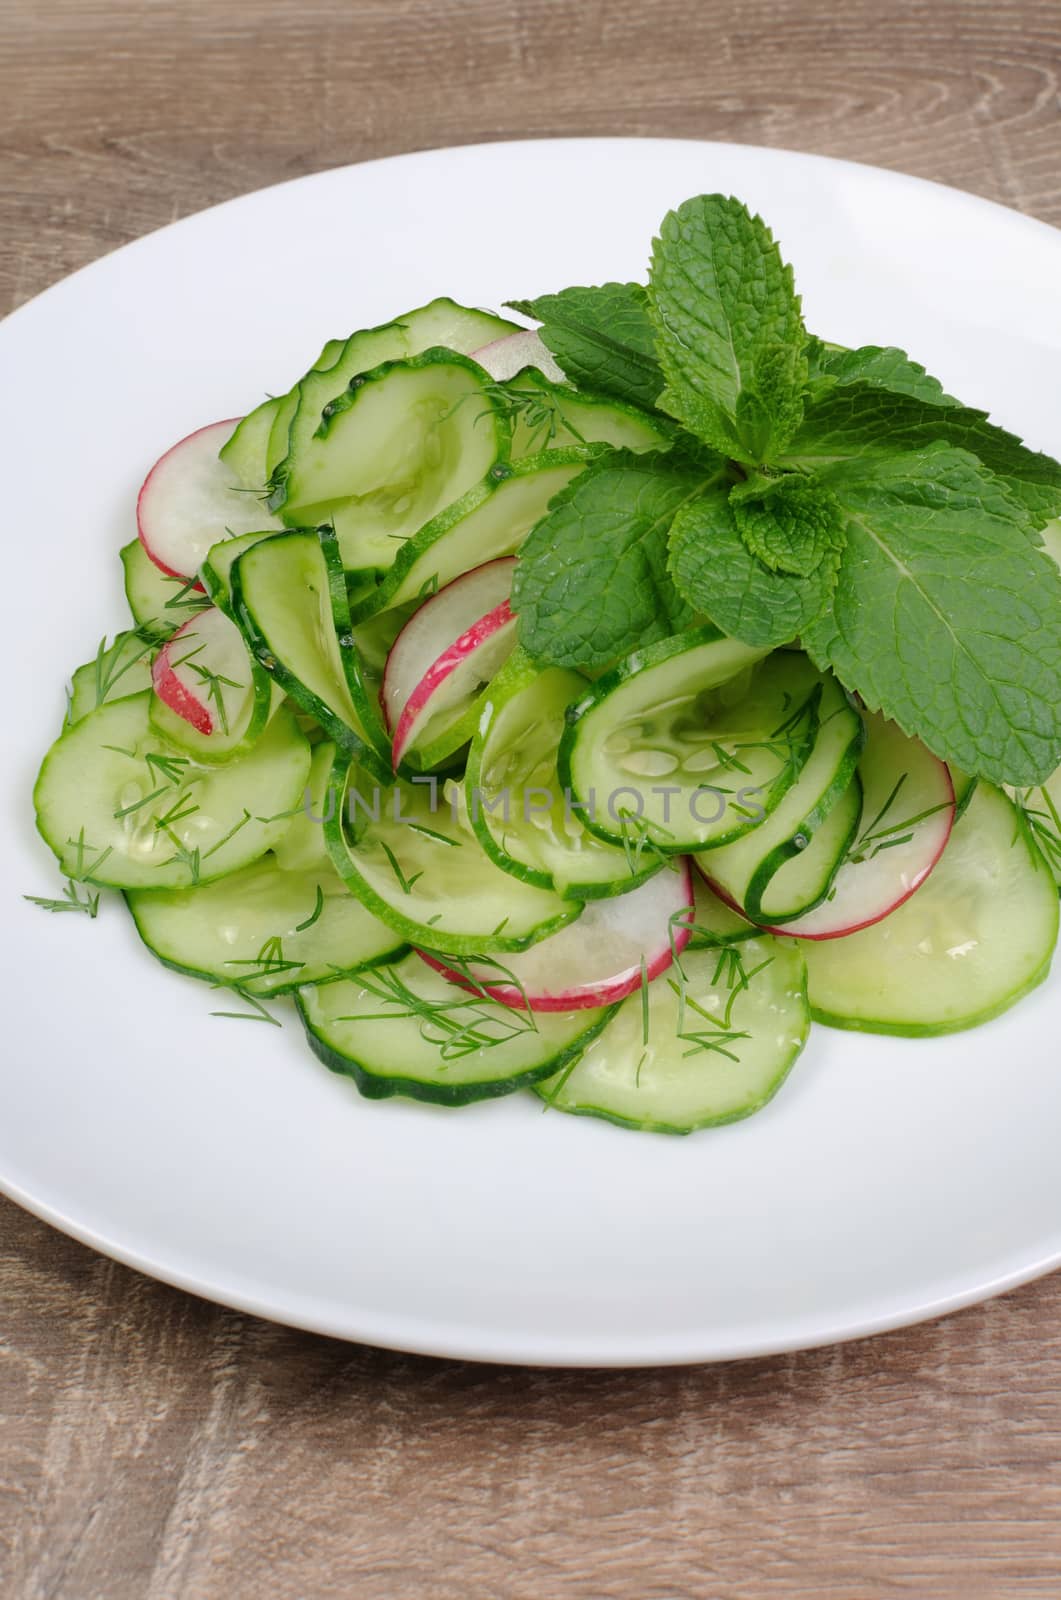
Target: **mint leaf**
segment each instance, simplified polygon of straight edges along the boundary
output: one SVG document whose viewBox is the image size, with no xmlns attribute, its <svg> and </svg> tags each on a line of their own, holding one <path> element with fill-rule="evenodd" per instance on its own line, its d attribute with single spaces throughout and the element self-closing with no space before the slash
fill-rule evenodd
<svg viewBox="0 0 1061 1600">
<path fill-rule="evenodd" d="M 829 550 L 814 573 L 803 578 L 768 570 L 748 548 L 740 534 L 732 505 L 722 487 L 701 497 L 677 514 L 669 538 L 669 569 L 677 589 L 692 608 L 710 618 L 722 631 L 751 645 L 768 648 L 791 642 L 828 605 L 840 560 L 836 550 Z"/>
<path fill-rule="evenodd" d="M 802 414 L 801 395 L 806 378 L 805 335 L 792 275 L 765 224 L 734 199 L 712 194 L 691 199 L 665 218 L 653 248 L 648 302 L 657 337 L 656 350 L 667 384 L 657 403 L 701 438 L 733 459 L 754 464 L 773 458 L 796 430 Z"/>
<path fill-rule="evenodd" d="M 862 380 L 819 390 L 808 398 L 802 425 L 785 450 L 784 464 L 814 469 L 847 459 L 878 458 L 891 454 L 925 449 L 940 441 L 974 453 L 992 473 L 1001 478 L 1038 526 L 1061 511 L 1061 464 L 1024 446 L 1017 437 L 992 424 L 983 412 L 957 405 L 930 405 L 911 396 L 891 393 Z"/>
<path fill-rule="evenodd" d="M 655 352 L 654 330 L 648 314 L 646 289 L 636 284 L 608 283 L 595 287 L 571 287 L 558 293 L 507 303 L 514 309 L 541 322 L 540 336 L 570 380 L 583 389 L 627 401 L 647 409 L 653 408 L 664 383 Z"/>
<path fill-rule="evenodd" d="M 813 392 L 820 393 L 819 380 L 830 380 L 830 386 L 864 382 L 893 393 L 905 394 L 928 404 L 943 406 L 960 405 L 958 401 L 945 393 L 940 382 L 898 348 L 870 346 L 848 349 L 811 338 L 806 351 L 809 366 L 808 383 Z"/>
<path fill-rule="evenodd" d="M 583 472 L 552 501 L 545 517 L 531 530 L 521 549 L 510 602 L 519 615 L 520 642 L 535 660 L 573 668 L 600 669 L 635 648 L 673 634 L 693 622 L 693 612 L 677 592 L 667 570 L 667 535 L 677 511 L 705 489 L 704 470 L 673 465 L 668 457 L 617 452 Z M 715 462 L 715 481 L 722 476 L 723 463 Z"/>
<path fill-rule="evenodd" d="M 825 486 L 801 474 L 788 474 L 776 477 L 755 476 L 731 489 L 730 501 L 738 530 L 747 549 L 772 571 L 804 576 L 814 573 L 828 553 L 835 550 L 843 543 L 843 528 L 836 499 Z"/>
<path fill-rule="evenodd" d="M 805 629 L 802 642 L 818 665 L 832 667 L 844 685 L 918 737 L 938 756 L 992 782 L 1028 786 L 1042 783 L 1061 762 L 1061 576 L 1037 543 L 1026 511 L 971 453 L 942 444 L 917 453 L 843 462 L 822 474 L 838 498 L 846 524 L 846 543 L 831 608 Z"/>
</svg>

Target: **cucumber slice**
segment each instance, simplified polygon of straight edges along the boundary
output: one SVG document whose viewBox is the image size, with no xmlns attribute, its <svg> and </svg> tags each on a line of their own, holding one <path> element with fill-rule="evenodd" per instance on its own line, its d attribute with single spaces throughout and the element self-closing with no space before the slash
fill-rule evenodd
<svg viewBox="0 0 1061 1600">
<path fill-rule="evenodd" d="M 72 725 L 105 702 L 142 692 L 152 686 L 152 661 L 158 643 L 135 629 L 117 634 L 110 645 L 102 638 L 95 659 L 78 667 L 72 676 L 68 699 L 66 725 Z"/>
<path fill-rule="evenodd" d="M 259 532 L 252 532 L 225 539 L 211 547 L 199 571 L 199 579 L 208 597 L 218 609 L 235 620 L 232 606 L 231 583 L 231 570 L 238 558 L 248 549 L 263 539 L 275 536 L 276 529 Z"/>
<path fill-rule="evenodd" d="M 516 331 L 516 325 L 494 314 L 461 306 L 446 296 L 405 314 L 395 322 L 352 334 L 347 340 L 338 342 L 332 361 L 320 361 L 293 390 L 295 405 L 285 424 L 282 446 L 270 462 L 276 486 L 283 485 L 285 494 L 291 473 L 298 473 L 298 459 L 311 450 L 326 408 L 340 397 L 355 379 L 387 362 L 412 358 L 434 347 L 469 355 L 483 344 Z"/>
<path fill-rule="evenodd" d="M 241 420 L 219 452 L 219 457 L 236 476 L 244 487 L 264 492 L 271 470 L 286 451 L 288 428 L 297 408 L 299 384 L 290 391 L 267 399 Z M 331 368 L 342 352 L 346 340 L 332 340 L 326 343 L 311 372 Z M 279 456 L 272 453 L 277 443 L 279 447 Z"/>
<path fill-rule="evenodd" d="M 810 1022 L 803 955 L 783 942 L 761 937 L 724 950 L 690 949 L 647 989 L 647 1012 L 640 993 L 631 996 L 573 1066 L 535 1088 L 550 1106 L 570 1113 L 598 1116 L 627 1128 L 679 1134 L 732 1122 L 754 1114 L 776 1094 L 807 1041 Z"/>
<path fill-rule="evenodd" d="M 348 756 L 341 750 L 336 757 L 333 782 L 341 802 L 324 826 L 327 846 L 337 872 L 369 909 L 412 943 L 440 948 L 461 956 L 523 949 L 579 916 L 581 906 L 517 881 L 500 871 L 487 857 L 472 833 L 454 818 L 454 808 L 442 801 L 434 779 L 365 792 L 356 788 Z M 353 845 L 349 840 L 349 828 L 362 827 Z"/>
<path fill-rule="evenodd" d="M 599 443 L 640 453 L 670 449 L 675 430 L 661 418 L 656 418 L 620 401 L 580 393 L 564 382 L 553 382 L 541 371 L 529 366 L 501 385 L 512 422 L 511 458 L 515 461 L 548 449 Z"/>
<path fill-rule="evenodd" d="M 861 787 L 853 780 L 866 737 L 863 721 L 834 677 L 827 675 L 820 678 L 819 726 L 814 748 L 799 777 L 764 823 L 736 842 L 697 857 L 706 878 L 753 921 L 787 921 L 810 911 L 824 900 L 844 860 L 861 816 Z M 777 661 L 800 659 L 782 652 Z M 801 675 L 798 692 L 801 698 L 806 687 Z"/>
<path fill-rule="evenodd" d="M 154 695 L 149 719 L 162 736 L 178 749 L 208 763 L 225 761 L 252 748 L 283 699 L 283 691 L 250 654 L 238 626 L 220 610 L 212 607 L 189 621 L 159 650 L 152 667 Z"/>
<path fill-rule="evenodd" d="M 704 879 L 702 869 L 698 867 L 693 876 L 694 894 L 694 912 L 689 943 L 689 949 L 713 948 L 761 937 L 761 930 L 749 922 L 719 898 Z"/>
<path fill-rule="evenodd" d="M 260 404 L 240 421 L 219 450 L 219 458 L 230 470 L 244 488 L 264 492 L 268 476 L 268 449 L 272 427 L 277 416 L 284 408 L 287 396 L 272 396 Z"/>
<path fill-rule="evenodd" d="M 271 854 L 212 883 L 186 889 L 126 891 L 125 897 L 141 939 L 167 967 L 223 985 L 236 985 L 260 997 L 285 993 L 305 985 L 335 979 L 337 970 L 347 973 L 393 956 L 402 947 L 400 938 L 365 909 L 329 867 L 299 872 L 283 871 Z"/>
<path fill-rule="evenodd" d="M 1019 813 L 999 790 L 982 781 L 931 876 L 910 900 L 882 922 L 846 938 L 804 946 L 814 1019 L 835 1027 L 897 1035 L 937 1035 L 973 1027 L 1005 1012 L 1046 977 L 1057 941 L 1059 904 L 1055 883 Z"/>
<path fill-rule="evenodd" d="M 802 772 L 817 736 L 819 687 L 813 670 L 800 655 L 786 653 L 771 657 L 705 626 L 637 652 L 597 682 L 587 696 L 570 711 L 557 763 L 561 782 L 585 807 L 586 826 L 600 837 L 617 844 L 646 844 L 668 853 L 726 845 L 757 827 L 777 806 Z"/>
<path fill-rule="evenodd" d="M 286 815 L 299 803 L 310 767 L 310 747 L 291 714 L 283 707 L 251 751 L 222 765 L 206 767 L 176 751 L 152 727 L 149 716 L 151 692 L 106 703 L 63 732 L 45 757 L 34 792 L 38 828 L 69 878 L 120 888 L 172 888 L 219 878 L 258 858 L 279 839 L 287 825 Z M 268 808 L 276 814 L 271 821 L 257 815 Z"/>
<path fill-rule="evenodd" d="M 165 639 L 190 617 L 209 605 L 208 597 L 194 581 L 166 575 L 153 563 L 137 537 L 119 551 L 123 567 L 125 592 L 132 616 L 140 629 L 158 639 Z"/>
<path fill-rule="evenodd" d="M 663 858 L 655 851 L 624 850 L 589 833 L 562 789 L 557 772 L 557 754 L 568 708 L 583 697 L 588 684 L 580 674 L 557 668 L 541 670 L 520 651 L 509 661 L 486 691 L 466 770 L 465 802 L 471 826 L 486 853 L 506 874 L 578 901 L 617 895 L 636 888 L 659 870 Z"/>
<path fill-rule="evenodd" d="M 441 510 L 467 493 L 508 450 L 508 425 L 485 373 L 472 360 L 441 350 L 430 350 L 408 361 L 388 362 L 356 379 L 348 391 L 330 404 L 319 430 L 290 462 L 281 488 L 270 498 L 270 506 L 282 505 L 285 522 L 330 522 L 335 528 L 346 568 L 384 571 L 393 564 L 401 543 Z"/>
<path fill-rule="evenodd" d="M 296 999 L 311 1048 L 329 1069 L 350 1076 L 365 1097 L 380 1098 L 396 1095 L 453 1106 L 508 1094 L 562 1068 L 597 1036 L 611 1015 L 609 1010 L 527 1016 L 483 997 L 463 997 L 447 980 L 413 955 L 402 961 L 346 980 L 300 991 Z"/>
<path fill-rule="evenodd" d="M 952 829 L 955 809 L 953 788 L 948 768 L 919 742 L 879 715 L 865 714 L 867 740 L 859 762 L 859 776 L 863 792 L 861 821 L 825 899 L 812 911 L 795 919 L 769 923 L 770 932 L 810 939 L 830 939 L 847 936 L 892 914 L 929 876 L 941 856 Z"/>
<path fill-rule="evenodd" d="M 290 819 L 287 829 L 273 847 L 276 863 L 282 870 L 303 874 L 324 869 L 333 870 L 324 835 L 324 823 L 335 810 L 338 800 L 331 782 L 337 747 L 331 741 L 323 740 L 313 747 L 310 769 L 301 800 Z"/>
<path fill-rule="evenodd" d="M 355 623 L 386 609 L 422 599 L 479 565 L 515 553 L 532 527 L 544 515 L 552 498 L 575 477 L 592 457 L 592 451 L 581 446 L 563 451 L 548 451 L 518 463 L 497 463 L 483 480 L 398 547 L 394 562 L 375 588 L 370 589 L 351 606 Z"/>
<path fill-rule="evenodd" d="M 358 757 L 380 781 L 390 781 L 389 746 L 376 699 L 365 681 L 351 629 L 344 576 L 330 528 L 293 532 L 260 541 L 239 556 L 231 569 L 232 608 L 251 650 L 291 699 L 318 722 L 332 740 Z"/>
</svg>

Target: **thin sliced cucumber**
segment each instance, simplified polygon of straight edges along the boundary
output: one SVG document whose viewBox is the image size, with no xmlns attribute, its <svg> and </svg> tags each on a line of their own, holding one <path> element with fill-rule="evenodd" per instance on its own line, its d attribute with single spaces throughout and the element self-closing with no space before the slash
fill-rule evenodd
<svg viewBox="0 0 1061 1600">
<path fill-rule="evenodd" d="M 285 453 L 289 426 L 297 408 L 299 386 L 297 383 L 289 392 L 271 397 L 261 403 L 238 424 L 219 452 L 220 459 L 234 472 L 244 487 L 263 493 L 273 468 Z M 326 343 L 311 372 L 331 367 L 341 354 L 346 340 L 331 340 Z M 273 455 L 274 441 L 279 445 L 279 454 Z"/>
<path fill-rule="evenodd" d="M 94 659 L 78 667 L 72 676 L 68 699 L 66 723 L 72 725 L 107 701 L 126 697 L 150 689 L 152 684 L 151 665 L 158 642 L 136 630 L 116 634 L 110 645 L 102 638 Z"/>
<path fill-rule="evenodd" d="M 207 595 L 216 607 L 227 615 L 233 616 L 231 589 L 231 570 L 238 558 L 248 549 L 263 539 L 276 536 L 276 529 L 271 529 L 227 538 L 211 547 L 200 569 L 199 578 Z"/>
<path fill-rule="evenodd" d="M 683 1133 L 740 1120 L 759 1110 L 776 1094 L 806 1043 L 810 1023 L 803 956 L 782 942 L 763 937 L 721 950 L 689 948 L 675 965 L 649 986 L 647 1010 L 639 993 L 631 996 L 573 1066 L 535 1088 L 550 1106 L 570 1113 L 598 1116 L 622 1126 L 646 1131 Z"/>
<path fill-rule="evenodd" d="M 264 492 L 268 476 L 268 450 L 271 431 L 278 414 L 282 412 L 288 399 L 285 394 L 266 399 L 240 421 L 219 451 L 219 459 L 227 465 L 244 488 Z"/>
<path fill-rule="evenodd" d="M 412 358 L 433 347 L 468 355 L 493 340 L 516 331 L 516 325 L 494 314 L 461 306 L 447 297 L 442 297 L 405 314 L 395 322 L 359 332 L 338 343 L 332 361 L 321 361 L 295 386 L 295 406 L 288 418 L 281 449 L 270 451 L 274 484 L 286 494 L 288 478 L 299 473 L 299 460 L 312 448 L 326 408 L 340 397 L 355 379 L 387 362 Z"/>
<path fill-rule="evenodd" d="M 194 582 L 165 574 L 151 561 L 138 537 L 123 547 L 120 552 L 124 573 L 125 594 L 134 620 L 141 629 L 159 639 L 165 639 L 189 618 L 209 604 L 208 596 Z"/>
<path fill-rule="evenodd" d="M 342 802 L 325 826 L 325 837 L 335 869 L 370 910 L 412 943 L 443 949 L 457 955 L 472 955 L 524 949 L 577 917 L 582 907 L 540 889 L 520 883 L 499 870 L 439 793 L 434 779 L 388 789 L 355 786 L 344 751 L 336 756 L 334 784 Z M 354 843 L 349 835 L 360 826 Z"/>
<path fill-rule="evenodd" d="M 541 371 L 532 367 L 523 370 L 501 385 L 513 423 L 511 456 L 514 461 L 545 450 L 598 443 L 639 452 L 667 450 L 675 438 L 673 425 L 622 402 L 579 392 L 566 383 L 553 382 Z"/>
<path fill-rule="evenodd" d="M 389 745 L 375 697 L 365 681 L 351 629 L 344 576 L 330 528 L 291 533 L 260 541 L 240 555 L 231 569 L 232 607 L 251 650 L 294 702 L 315 719 L 331 739 L 357 756 L 381 782 L 390 778 Z"/>
<path fill-rule="evenodd" d="M 351 605 L 355 623 L 380 611 L 423 599 L 476 566 L 517 551 L 531 528 L 544 516 L 550 502 L 592 459 L 593 450 L 579 446 L 562 451 L 548 451 L 517 463 L 496 463 L 482 480 L 398 547 L 394 562 L 375 588 L 369 588 Z"/>
<path fill-rule="evenodd" d="M 757 922 L 775 924 L 795 918 L 814 909 L 827 899 L 856 839 L 863 812 L 864 798 L 861 780 L 856 772 L 814 831 L 806 848 L 782 862 L 759 900 L 753 897 L 743 908 L 750 916 L 755 905 Z"/>
<path fill-rule="evenodd" d="M 689 944 L 690 949 L 713 948 L 761 937 L 761 930 L 749 922 L 721 900 L 710 887 L 702 875 L 702 870 L 696 870 L 693 875 L 694 893 L 694 913 Z"/>
<path fill-rule="evenodd" d="M 858 775 L 862 790 L 860 819 L 826 896 L 809 912 L 792 920 L 770 919 L 768 931 L 810 939 L 842 938 L 887 916 L 915 892 L 933 870 L 950 836 L 954 819 L 954 794 L 949 770 L 924 745 L 878 714 L 864 713 L 867 738 L 859 760 Z"/>
<path fill-rule="evenodd" d="M 1014 796 L 1043 856 L 1051 870 L 1057 883 L 1061 888 L 1061 768 L 1041 788 L 1026 790 Z"/>
<path fill-rule="evenodd" d="M 250 653 L 238 627 L 225 613 L 212 606 L 187 622 L 159 651 L 152 668 L 155 691 L 149 716 L 154 727 L 175 748 L 207 764 L 226 761 L 251 749 L 284 699 L 282 689 Z"/>
<path fill-rule="evenodd" d="M 251 751 L 222 765 L 206 767 L 174 749 L 154 730 L 149 718 L 150 692 L 106 703 L 63 732 L 44 759 L 34 792 L 38 829 L 70 878 L 118 888 L 173 888 L 219 878 L 258 858 L 280 838 L 303 792 L 310 765 L 310 746 L 290 713 L 283 707 Z M 266 811 L 274 813 L 274 821 L 261 819 Z"/>
<path fill-rule="evenodd" d="M 608 1010 L 528 1016 L 486 998 L 466 996 L 414 954 L 399 963 L 381 967 L 351 979 L 300 991 L 296 1000 L 311 1047 L 328 1068 L 351 1077 L 362 1094 L 372 1099 L 398 1095 L 454 1106 L 508 1094 L 561 1069 L 597 1036 L 612 1013 Z"/>
<path fill-rule="evenodd" d="M 557 772 L 557 754 L 568 708 L 584 696 L 588 684 L 580 674 L 557 668 L 539 669 L 521 650 L 509 661 L 487 690 L 467 766 L 464 794 L 471 825 L 486 854 L 507 874 L 577 901 L 616 895 L 636 888 L 660 868 L 664 858 L 654 851 L 625 850 L 598 838 L 585 827 L 561 787 Z"/>
<path fill-rule="evenodd" d="M 899 1035 L 937 1035 L 974 1027 L 1006 1011 L 1046 977 L 1057 941 L 1059 904 L 1055 883 L 1019 812 L 999 790 L 982 781 L 932 874 L 907 903 L 874 926 L 841 939 L 804 945 L 814 1019 L 835 1027 Z"/>
<path fill-rule="evenodd" d="M 814 748 L 799 777 L 764 823 L 733 844 L 704 852 L 698 859 L 707 878 L 752 921 L 786 922 L 811 910 L 826 897 L 845 856 L 861 816 L 861 790 L 854 778 L 865 740 L 863 720 L 833 676 L 821 677 L 820 723 Z M 794 654 L 778 653 L 776 661 L 799 660 Z"/>
<path fill-rule="evenodd" d="M 817 736 L 820 684 L 811 666 L 799 654 L 767 655 L 706 626 L 637 652 L 601 679 L 570 713 L 558 756 L 561 783 L 584 807 L 586 826 L 600 837 L 620 845 L 640 842 L 666 854 L 726 845 L 757 827 L 776 807 L 801 774 Z"/>
<path fill-rule="evenodd" d="M 385 570 L 392 565 L 401 543 L 480 480 L 508 452 L 509 428 L 502 407 L 492 398 L 490 380 L 474 361 L 442 350 L 430 350 L 408 361 L 388 362 L 354 380 L 349 390 L 331 404 L 318 432 L 292 461 L 284 483 L 283 515 L 286 522 L 329 522 L 336 528 L 345 567 L 352 570 Z M 269 503 L 278 503 L 279 489 Z"/>
<path fill-rule="evenodd" d="M 400 937 L 370 914 L 328 866 L 300 873 L 282 870 L 272 855 L 267 856 L 214 882 L 186 889 L 127 891 L 125 897 L 141 938 L 165 966 L 219 984 L 234 985 L 259 996 L 282 994 L 390 958 L 402 947 Z"/>
<path fill-rule="evenodd" d="M 336 749 L 334 742 L 323 740 L 313 747 L 311 765 L 300 804 L 295 808 L 286 831 L 273 847 L 277 865 L 283 870 L 301 874 L 324 868 L 333 871 L 324 834 L 324 824 L 335 811 L 338 801 L 333 785 L 333 771 Z"/>
</svg>

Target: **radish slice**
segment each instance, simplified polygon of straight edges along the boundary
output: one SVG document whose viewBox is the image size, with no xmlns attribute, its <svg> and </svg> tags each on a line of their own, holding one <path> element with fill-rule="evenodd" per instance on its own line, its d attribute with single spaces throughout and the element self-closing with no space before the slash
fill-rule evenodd
<svg viewBox="0 0 1061 1600">
<path fill-rule="evenodd" d="M 546 1012 L 561 1012 L 615 1004 L 664 972 L 690 941 L 693 912 L 693 882 L 688 858 L 678 858 L 636 889 L 622 896 L 588 901 L 579 919 L 526 950 L 491 961 L 471 959 L 464 974 L 424 951 L 418 952 L 425 961 L 464 989 L 478 985 L 493 998 L 511 1007 Z"/>
<path fill-rule="evenodd" d="M 906 902 L 927 879 L 941 857 L 948 842 L 955 818 L 955 793 L 949 769 L 916 740 L 908 737 L 894 724 L 876 715 L 866 717 L 869 739 L 858 770 L 864 787 L 863 812 L 858 834 L 826 900 L 820 907 L 791 922 L 767 928 L 772 933 L 814 940 L 841 938 L 881 921 Z"/>
<path fill-rule="evenodd" d="M 553 382 L 565 382 L 565 375 L 536 331 L 524 330 L 495 340 L 473 353 L 472 358 L 489 373 L 495 381 L 506 381 L 528 367 L 540 370 Z"/>
<path fill-rule="evenodd" d="M 481 687 L 495 675 L 515 644 L 516 619 L 507 604 L 516 558 L 503 557 L 478 567 L 447 585 L 423 605 L 402 629 L 388 654 L 381 692 L 381 703 L 387 725 L 393 736 L 393 761 L 396 768 L 430 723 L 437 732 L 441 726 L 436 720 L 443 713 L 449 722 L 463 711 Z"/>
<path fill-rule="evenodd" d="M 236 476 L 218 457 L 218 451 L 231 434 L 237 419 L 230 419 L 206 426 L 181 440 L 155 463 L 140 489 L 137 504 L 137 524 L 140 540 L 152 562 L 169 576 L 188 579 L 196 574 L 209 549 L 229 535 L 279 528 L 283 526 L 264 507 L 256 495 L 241 488 Z"/>
<path fill-rule="evenodd" d="M 190 619 L 163 645 L 152 666 L 153 685 L 160 700 L 202 735 L 227 733 L 238 726 L 247 706 L 248 696 L 253 692 L 247 648 L 237 626 L 217 608 L 210 608 Z"/>
</svg>

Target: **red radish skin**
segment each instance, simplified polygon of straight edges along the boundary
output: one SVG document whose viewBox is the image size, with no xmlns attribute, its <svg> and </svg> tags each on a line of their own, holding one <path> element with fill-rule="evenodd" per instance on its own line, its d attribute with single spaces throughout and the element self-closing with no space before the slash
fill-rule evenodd
<svg viewBox="0 0 1061 1600">
<path fill-rule="evenodd" d="M 499 642 L 499 631 L 514 628 L 515 618 L 506 605 L 517 558 L 505 555 L 474 568 L 438 591 L 410 618 L 393 643 L 387 659 L 380 696 L 383 718 L 393 738 L 392 757 L 396 769 L 423 719 L 431 714 L 430 701 L 455 670 L 467 664 L 476 651 L 489 641 Z"/>
<path fill-rule="evenodd" d="M 138 494 L 136 512 L 138 535 L 146 553 L 158 568 L 168 576 L 187 581 L 191 575 L 174 570 L 164 562 L 153 549 L 147 531 L 150 525 L 150 506 L 153 492 L 175 456 L 193 442 L 205 442 L 203 435 L 217 433 L 217 450 L 225 441 L 242 418 L 233 418 L 201 427 L 177 442 L 157 460 L 147 475 Z M 195 588 L 201 590 L 203 586 L 196 581 Z"/>
<path fill-rule="evenodd" d="M 150 560 L 168 576 L 193 582 L 210 547 L 229 535 L 280 530 L 283 524 L 263 507 L 257 495 L 243 490 L 218 454 L 239 419 L 230 419 L 202 427 L 178 442 L 155 463 L 141 487 L 137 502 L 137 533 Z"/>
<path fill-rule="evenodd" d="M 152 665 L 152 679 L 155 692 L 163 703 L 201 734 L 209 736 L 215 732 L 214 722 L 211 712 L 181 681 L 171 665 L 170 652 L 183 633 L 183 627 L 160 650 Z"/>
<path fill-rule="evenodd" d="M 507 599 L 461 635 L 434 663 L 406 704 L 395 731 L 392 749 L 393 765 L 397 768 L 431 699 L 444 681 L 488 640 L 515 623 L 515 616 Z"/>
<path fill-rule="evenodd" d="M 202 735 L 210 736 L 225 731 L 225 718 L 211 702 L 205 686 L 209 683 L 221 695 L 228 686 L 237 697 L 246 694 L 243 666 L 246 661 L 246 648 L 235 624 L 216 608 L 208 607 L 187 621 L 161 648 L 152 666 L 152 677 L 156 694 L 165 705 Z M 206 669 L 206 675 L 196 668 Z"/>
<path fill-rule="evenodd" d="M 950 786 L 951 802 L 943 822 L 941 833 L 930 857 L 926 858 L 923 869 L 903 885 L 896 898 L 877 911 L 861 920 L 832 929 L 815 932 L 800 931 L 798 921 L 787 925 L 756 924 L 766 932 L 779 937 L 789 937 L 818 942 L 850 936 L 883 920 L 904 905 L 926 881 L 942 857 L 953 828 L 955 808 L 953 784 L 947 770 L 947 781 Z M 725 904 L 748 921 L 747 912 L 713 879 L 698 860 L 694 865 L 714 894 Z"/>
<path fill-rule="evenodd" d="M 487 371 L 495 381 L 504 382 L 529 367 L 538 369 L 553 382 L 565 382 L 565 375 L 535 330 L 524 330 L 495 340 L 473 353 L 472 358 Z"/>
<path fill-rule="evenodd" d="M 623 968 L 606 979 L 553 993 L 535 992 L 525 985 L 521 989 L 510 983 L 473 980 L 446 965 L 440 958 L 420 949 L 422 959 L 456 985 L 471 992 L 481 992 L 512 1009 L 559 1013 L 607 1006 L 621 1001 L 641 988 L 643 975 L 640 962 Z M 692 876 L 688 858 L 681 858 L 679 898 L 686 903 L 678 905 L 661 932 L 661 946 L 651 959 L 645 959 L 644 976 L 650 983 L 667 970 L 686 947 L 691 937 L 694 916 Z M 566 934 L 568 946 L 578 941 L 578 921 L 544 943 L 549 945 Z M 642 889 L 620 898 L 629 904 L 656 880 L 651 880 Z M 512 966 L 519 959 L 510 956 L 500 964 Z M 603 908 L 608 902 L 591 902 L 593 908 Z"/>
</svg>

